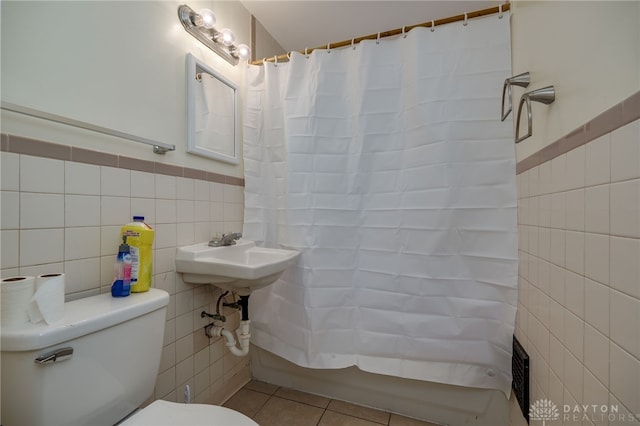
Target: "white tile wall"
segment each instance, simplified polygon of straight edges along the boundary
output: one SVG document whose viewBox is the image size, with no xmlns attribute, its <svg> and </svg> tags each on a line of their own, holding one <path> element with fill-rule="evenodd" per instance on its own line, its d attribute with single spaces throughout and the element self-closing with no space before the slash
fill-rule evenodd
<svg viewBox="0 0 640 426">
<path fill-rule="evenodd" d="M 101 222 L 101 201 L 99 196 L 87 195 L 77 195 L 67 194 L 65 197 L 65 226 L 71 227 L 78 226 L 100 226 Z"/>
<path fill-rule="evenodd" d="M 176 199 L 176 177 L 172 176 L 162 175 L 155 175 L 155 188 L 156 198 L 161 199 Z"/>
<path fill-rule="evenodd" d="M 101 196 L 108 196 L 131 197 L 131 174 L 130 170 L 120 169 L 111 167 L 101 166 Z"/>
<path fill-rule="evenodd" d="M 65 162 L 65 194 L 101 195 L 101 175 L 100 168 L 92 165 L 70 162 Z"/>
<path fill-rule="evenodd" d="M 637 213 L 640 202 L 640 179 L 636 179 L 615 183 L 611 185 L 611 233 L 614 235 L 640 238 L 640 217 Z"/>
<path fill-rule="evenodd" d="M 167 199 L 156 199 L 156 223 L 177 223 L 177 205 L 175 199 L 171 200 Z"/>
<path fill-rule="evenodd" d="M 207 339 L 202 328 L 207 322 L 199 316 L 202 310 L 215 311 L 214 304 L 220 293 L 215 287 L 186 285 L 175 271 L 175 251 L 177 246 L 207 241 L 216 233 L 242 231 L 243 213 L 243 187 L 186 178 L 9 153 L 1 151 L 1 211 L 0 230 L 2 257 L 0 267 L 1 277 L 59 272 L 65 272 L 67 298 L 71 299 L 109 291 L 113 276 L 113 266 L 119 242 L 120 227 L 131 221 L 132 214 L 145 216 L 145 220 L 155 228 L 153 285 L 170 293 L 161 364 L 154 397 L 182 402 L 185 384 L 190 384 L 194 402 L 221 403 L 249 378 L 248 359 L 233 357 L 222 363 L 228 352 L 220 339 Z M 231 311 L 224 313 L 231 318 L 235 317 Z"/>
<path fill-rule="evenodd" d="M 520 252 L 519 309 L 517 316 L 516 335 L 529 353 L 532 363 L 531 401 L 549 397 L 557 406 L 579 404 L 618 405 L 619 413 L 614 419 L 586 418 L 565 420 L 565 424 L 600 425 L 640 425 L 639 421 L 628 414 L 635 414 L 640 420 L 640 119 L 545 163 L 518 175 Z"/>
<path fill-rule="evenodd" d="M 1 257 L 1 263 L 0 265 L 2 269 L 17 268 L 19 265 L 19 252 L 17 248 L 19 247 L 19 230 L 1 230 L 0 235 L 1 245 L 0 249 Z M 11 275 L 13 275 L 12 271 Z"/>
<path fill-rule="evenodd" d="M 640 146 L 637 141 L 640 139 L 640 122 L 636 121 L 611 132 L 611 181 L 615 182 L 633 179 L 640 177 Z"/>
<path fill-rule="evenodd" d="M 586 179 L 586 186 L 589 187 L 610 182 L 611 173 L 610 164 L 610 134 L 607 134 L 591 142 L 586 145 L 586 169 L 588 172 L 585 177 Z"/>
<path fill-rule="evenodd" d="M 64 256 L 65 260 L 74 260 L 88 258 L 100 258 L 100 227 L 71 227 L 65 229 L 65 249 Z"/>
<path fill-rule="evenodd" d="M 0 189 L 3 191 L 19 191 L 19 155 L 12 153 L 3 153 L 0 164 Z"/>
<path fill-rule="evenodd" d="M 20 230 L 19 263 L 21 267 L 35 265 L 41 265 L 51 263 L 55 263 L 63 261 L 64 251 L 64 233 L 62 227 L 57 229 L 30 229 Z"/>
<path fill-rule="evenodd" d="M 610 238 L 611 262 L 610 281 L 611 287 L 636 298 L 640 298 L 640 240 L 632 238 L 612 237 Z"/>
<path fill-rule="evenodd" d="M 131 206 L 131 213 L 136 215 L 145 217 L 145 223 L 156 223 L 156 200 L 152 198 L 130 198 Z"/>
<path fill-rule="evenodd" d="M 1 193 L 1 210 L 0 225 L 1 229 L 18 229 L 20 221 L 20 192 L 6 191 L 2 190 Z"/>
<path fill-rule="evenodd" d="M 65 162 L 60 160 L 36 157 L 24 155 L 20 155 L 19 168 L 19 178 L 20 191 L 30 192 L 53 193 L 64 194 L 64 166 Z"/>
<path fill-rule="evenodd" d="M 35 193 L 23 192 L 20 195 L 20 229 L 48 228 L 63 228 L 65 223 L 64 198 L 64 194 Z"/>
<path fill-rule="evenodd" d="M 131 196 L 141 198 L 155 198 L 155 175 L 151 173 L 136 171 L 131 171 Z"/>
<path fill-rule="evenodd" d="M 177 200 L 177 206 L 176 215 L 178 223 L 184 222 L 188 222 L 190 223 L 194 222 L 194 209 L 195 209 L 193 200 Z"/>
<path fill-rule="evenodd" d="M 178 177 L 177 180 L 177 199 L 184 200 L 194 200 L 194 180 L 186 178 Z"/>
</svg>

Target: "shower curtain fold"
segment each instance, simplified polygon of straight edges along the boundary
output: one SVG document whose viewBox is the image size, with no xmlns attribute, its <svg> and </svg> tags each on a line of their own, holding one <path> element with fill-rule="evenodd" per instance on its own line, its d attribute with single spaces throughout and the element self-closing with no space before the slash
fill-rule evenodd
<svg viewBox="0 0 640 426">
<path fill-rule="evenodd" d="M 274 284 L 251 294 L 252 342 L 298 365 L 313 368 L 342 368 L 354 365 L 365 371 L 408 378 L 500 390 L 509 395 L 511 380 L 511 346 L 517 299 L 517 241 L 515 161 L 511 122 L 499 120 L 500 86 L 510 72 L 509 22 L 493 16 L 471 21 L 468 26 L 444 25 L 434 32 L 418 27 L 403 38 L 361 42 L 355 49 L 315 51 L 308 57 L 293 52 L 290 63 L 248 67 L 244 115 L 245 218 L 243 234 L 263 246 L 294 248 L 302 252 L 299 262 Z"/>
</svg>

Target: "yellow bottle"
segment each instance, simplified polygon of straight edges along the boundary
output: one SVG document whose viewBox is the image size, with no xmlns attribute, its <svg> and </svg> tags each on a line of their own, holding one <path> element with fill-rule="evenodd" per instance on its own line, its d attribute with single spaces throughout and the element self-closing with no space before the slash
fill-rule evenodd
<svg viewBox="0 0 640 426">
<path fill-rule="evenodd" d="M 145 292 L 150 289 L 152 280 L 153 262 L 153 247 L 154 231 L 149 225 L 144 222 L 144 216 L 133 216 L 133 222 L 123 226 L 121 230 L 121 237 L 126 236 L 127 243 L 130 247 L 132 261 L 131 280 L 131 292 Z"/>
</svg>

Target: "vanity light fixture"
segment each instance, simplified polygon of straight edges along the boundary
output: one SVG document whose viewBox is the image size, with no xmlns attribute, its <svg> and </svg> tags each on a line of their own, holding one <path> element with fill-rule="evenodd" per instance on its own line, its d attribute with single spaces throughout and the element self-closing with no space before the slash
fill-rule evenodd
<svg viewBox="0 0 640 426">
<path fill-rule="evenodd" d="M 249 47 L 245 44 L 234 45 L 235 36 L 231 30 L 227 28 L 218 31 L 214 28 L 216 21 L 215 13 L 208 9 L 204 9 L 197 13 L 185 4 L 178 7 L 178 15 L 180 20 L 186 31 L 223 58 L 232 65 L 236 65 L 240 59 L 247 59 L 249 56 Z"/>
<path fill-rule="evenodd" d="M 233 45 L 233 43 L 235 40 L 235 36 L 231 30 L 227 28 L 223 28 L 214 38 L 214 40 L 219 43 L 221 43 L 228 47 Z"/>
<path fill-rule="evenodd" d="M 243 43 L 236 46 L 234 50 L 239 57 L 244 59 L 249 57 L 250 50 L 249 46 Z"/>
<path fill-rule="evenodd" d="M 202 20 L 202 26 L 207 29 L 213 29 L 215 25 L 216 21 L 216 17 L 214 13 L 209 9 L 202 9 L 199 14 L 201 16 Z"/>
</svg>

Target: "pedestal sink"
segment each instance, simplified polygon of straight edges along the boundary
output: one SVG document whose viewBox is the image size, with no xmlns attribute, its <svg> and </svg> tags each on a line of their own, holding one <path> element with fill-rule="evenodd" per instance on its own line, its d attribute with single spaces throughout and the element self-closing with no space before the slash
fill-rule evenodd
<svg viewBox="0 0 640 426">
<path fill-rule="evenodd" d="M 206 243 L 195 244 L 178 248 L 175 263 L 177 272 L 181 272 L 185 282 L 196 284 L 211 284 L 226 290 L 234 291 L 241 295 L 249 295 L 252 291 L 266 286 L 276 281 L 287 268 L 295 264 L 300 253 L 294 250 L 277 249 L 257 247 L 253 241 L 240 238 L 235 245 L 218 247 L 211 247 Z"/>
</svg>

